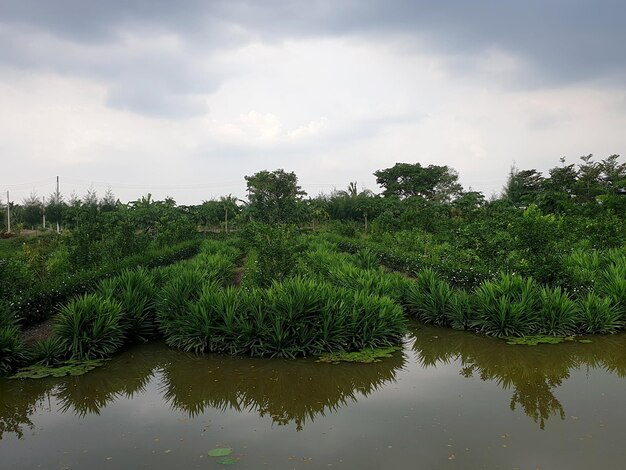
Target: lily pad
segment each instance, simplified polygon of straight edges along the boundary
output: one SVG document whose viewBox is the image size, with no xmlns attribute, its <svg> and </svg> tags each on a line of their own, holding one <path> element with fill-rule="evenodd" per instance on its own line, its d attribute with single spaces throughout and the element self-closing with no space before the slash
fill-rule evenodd
<svg viewBox="0 0 626 470">
<path fill-rule="evenodd" d="M 237 463 L 237 459 L 232 457 L 225 457 L 218 460 L 217 459 L 217 463 L 224 465 L 232 465 L 236 463 Z"/>
<path fill-rule="evenodd" d="M 532 346 L 540 344 L 557 344 L 565 342 L 565 341 L 583 343 L 590 343 L 592 340 L 584 339 L 577 339 L 573 336 L 530 336 L 510 338 L 504 338 L 507 340 L 507 344 L 516 345 L 528 345 Z"/>
<path fill-rule="evenodd" d="M 526 337 L 512 338 L 507 338 L 507 344 L 516 345 L 528 345 L 532 346 L 540 344 L 558 344 L 564 342 L 566 339 L 566 337 L 558 336 L 524 336 Z"/>
<path fill-rule="evenodd" d="M 51 367 L 38 364 L 33 365 L 20 369 L 16 374 L 11 377 L 13 379 L 39 379 L 49 377 L 60 378 L 66 376 L 80 376 L 104 364 L 106 360 L 93 360 L 81 361 L 71 360 L 66 362 L 62 365 L 57 367 Z"/>
<path fill-rule="evenodd" d="M 232 449 L 230 448 L 216 448 L 209 451 L 208 454 L 211 457 L 223 457 L 228 455 L 232 453 Z"/>
<path fill-rule="evenodd" d="M 380 348 L 376 349 L 368 348 L 355 352 L 348 352 L 330 353 L 322 355 L 318 358 L 317 362 L 336 364 L 341 362 L 368 363 L 379 362 L 384 358 L 388 358 L 392 357 L 393 353 L 402 349 L 402 346 L 394 346 L 386 348 Z"/>
</svg>

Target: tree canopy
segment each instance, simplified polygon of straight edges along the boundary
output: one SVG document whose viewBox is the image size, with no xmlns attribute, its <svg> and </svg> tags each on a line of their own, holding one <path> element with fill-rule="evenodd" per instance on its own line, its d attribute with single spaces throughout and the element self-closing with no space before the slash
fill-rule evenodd
<svg viewBox="0 0 626 470">
<path fill-rule="evenodd" d="M 271 172 L 264 170 L 249 176 L 245 176 L 247 185 L 249 204 L 248 210 L 251 217 L 257 221 L 267 223 L 295 223 L 300 220 L 302 213 L 301 207 L 298 203 L 306 193 L 298 186 L 297 175 L 293 172 L 286 172 L 282 169 L 278 169 Z"/>
<path fill-rule="evenodd" d="M 419 163 L 396 163 L 393 167 L 377 171 L 373 174 L 377 177 L 377 183 L 384 188 L 383 194 L 385 197 L 394 196 L 402 199 L 414 196 L 420 196 L 429 201 L 448 202 L 456 197 L 462 192 L 462 188 L 458 181 L 458 175 L 455 170 L 447 166 L 431 165 L 424 167 Z"/>
</svg>

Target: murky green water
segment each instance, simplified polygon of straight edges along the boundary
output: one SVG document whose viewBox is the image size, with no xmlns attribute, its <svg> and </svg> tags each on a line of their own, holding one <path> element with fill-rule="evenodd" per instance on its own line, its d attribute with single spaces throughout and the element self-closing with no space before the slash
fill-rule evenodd
<svg viewBox="0 0 626 470">
<path fill-rule="evenodd" d="M 105 366 L 82 377 L 60 379 L 0 381 L 0 468 L 48 468 L 128 469 L 222 468 L 207 452 L 217 446 L 231 447 L 237 461 L 231 468 L 305 469 L 320 468 L 373 469 L 377 468 L 446 469 L 504 468 L 537 469 L 620 469 L 626 467 L 626 335 L 594 338 L 592 344 L 571 343 L 531 347 L 508 345 L 501 341 L 449 330 L 423 327 L 414 330 L 401 354 L 377 364 L 323 364 L 308 360 L 291 361 L 238 358 L 220 356 L 196 357 L 167 349 L 164 345 L 147 345 L 128 350 Z"/>
</svg>

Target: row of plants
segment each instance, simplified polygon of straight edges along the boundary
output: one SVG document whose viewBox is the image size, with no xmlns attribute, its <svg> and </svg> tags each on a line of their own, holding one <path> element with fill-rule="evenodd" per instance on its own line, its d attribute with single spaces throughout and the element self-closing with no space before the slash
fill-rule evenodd
<svg viewBox="0 0 626 470">
<path fill-rule="evenodd" d="M 162 267 L 152 268 L 142 266 L 123 269 L 118 275 L 93 281 L 93 293 L 83 292 L 58 308 L 52 336 L 28 348 L 24 345 L 16 318 L 5 303 L 0 303 L 0 374 L 6 374 L 27 363 L 45 366 L 56 366 L 67 361 L 86 361 L 109 357 L 126 344 L 148 341 L 160 335 L 157 311 L 165 312 L 172 303 L 167 288 L 184 274 L 199 273 L 206 278 L 225 282 L 232 272 L 232 268 L 240 255 L 240 250 L 231 244 L 210 240 L 194 244 L 194 252 L 202 251 L 193 259 Z"/>
<path fill-rule="evenodd" d="M 356 292 L 338 288 L 327 283 L 298 277 L 294 277 L 281 282 L 276 282 L 266 289 L 245 289 L 223 288 L 211 282 L 198 284 L 195 294 L 177 310 L 168 310 L 159 317 L 166 340 L 169 345 L 186 351 L 201 352 L 220 352 L 258 356 L 293 358 L 299 356 L 318 355 L 325 352 L 350 351 L 388 346 L 399 342 L 406 329 L 406 319 L 400 307 L 389 298 L 372 296 L 362 291 Z"/>
<path fill-rule="evenodd" d="M 36 345 L 29 355 L 30 361 L 47 366 L 57 365 L 66 360 L 83 361 L 109 357 L 126 344 L 162 336 L 168 345 L 186 351 L 199 353 L 214 352 L 260 356 L 293 358 L 299 356 L 385 347 L 398 344 L 406 331 L 406 317 L 398 303 L 387 296 L 385 289 L 379 289 L 380 296 L 372 294 L 366 285 L 352 285 L 348 281 L 343 288 L 319 278 L 297 275 L 274 281 L 269 287 L 237 287 L 232 285 L 234 268 L 241 256 L 241 249 L 228 243 L 212 241 L 204 243 L 201 253 L 193 259 L 163 268 L 150 270 L 142 268 L 126 270 L 118 276 L 100 280 L 93 293 L 76 297 L 59 309 L 53 336 Z M 5 372 L 24 362 L 24 356 L 7 365 Z"/>
<path fill-rule="evenodd" d="M 540 259 L 531 259 L 514 250 L 508 253 L 505 260 L 494 252 L 491 258 L 472 249 L 457 249 L 448 242 L 438 242 L 432 235 L 414 231 L 410 231 L 368 238 L 364 237 L 346 237 L 331 233 L 324 234 L 325 239 L 335 244 L 340 250 L 354 254 L 367 251 L 375 256 L 379 263 L 392 270 L 401 272 L 412 276 L 425 269 L 431 269 L 455 287 L 473 289 L 479 286 L 482 282 L 495 279 L 502 272 L 516 273 L 526 277 L 532 277 L 543 284 L 563 288 L 573 293 L 586 292 L 593 287 L 603 268 L 616 263 L 622 263 L 626 256 L 625 247 L 617 248 L 597 249 L 582 247 L 566 250 L 553 249 L 550 254 L 532 255 Z M 553 274 L 536 278 L 533 274 L 548 269 Z"/>
<path fill-rule="evenodd" d="M 203 240 L 196 238 L 170 247 L 148 250 L 140 254 L 129 257 L 121 261 L 104 265 L 92 270 L 85 270 L 67 274 L 60 279 L 41 285 L 36 285 L 26 289 L 14 291 L 9 299 L 10 310 L 23 327 L 45 320 L 55 313 L 57 307 L 72 297 L 81 293 L 93 291 L 98 282 L 105 278 L 113 276 L 123 270 L 135 267 L 153 268 L 168 265 L 192 257 L 199 252 Z"/>
<path fill-rule="evenodd" d="M 497 337 L 542 335 L 565 336 L 576 334 L 608 334 L 618 332 L 626 326 L 626 264 L 610 266 L 603 270 L 593 289 L 574 295 L 560 287 L 545 287 L 532 279 L 513 274 L 501 274 L 494 280 L 483 281 L 478 287 L 470 291 L 456 288 L 429 269 L 420 272 L 407 293 L 405 300 L 407 309 L 422 322 L 461 329 L 474 330 Z"/>
<path fill-rule="evenodd" d="M 469 250 L 461 251 L 456 250 L 448 244 L 425 243 L 423 248 L 409 251 L 394 243 L 381 243 L 367 238 L 355 237 L 347 237 L 328 232 L 324 237 L 346 253 L 355 254 L 366 251 L 376 258 L 377 262 L 392 270 L 412 275 L 425 269 L 432 269 L 436 271 L 454 285 L 463 288 L 471 288 L 480 284 L 483 280 L 493 278 L 496 273 L 483 264 L 478 257 Z"/>
<path fill-rule="evenodd" d="M 338 252 L 326 236 L 322 242 L 316 242 L 316 248 L 309 250 L 301 263 L 301 272 L 326 279 L 334 284 L 357 290 L 364 290 L 379 295 L 387 295 L 404 307 L 405 311 L 425 323 L 476 331 L 497 337 L 546 335 L 553 336 L 567 336 L 577 334 L 614 333 L 626 327 L 626 257 L 621 250 L 610 250 L 601 253 L 576 251 L 566 259 L 572 273 L 580 272 L 580 279 L 576 281 L 577 289 L 570 290 L 557 286 L 552 287 L 543 285 L 530 278 L 515 274 L 501 273 L 491 279 L 485 280 L 472 289 L 458 288 L 429 267 L 414 274 L 414 279 L 381 269 L 377 264 L 378 256 L 368 249 L 357 250 L 354 255 Z"/>
</svg>

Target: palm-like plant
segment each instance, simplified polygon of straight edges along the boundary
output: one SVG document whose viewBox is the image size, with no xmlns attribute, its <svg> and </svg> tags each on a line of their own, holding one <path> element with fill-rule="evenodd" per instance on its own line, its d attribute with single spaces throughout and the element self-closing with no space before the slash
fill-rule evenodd
<svg viewBox="0 0 626 470">
<path fill-rule="evenodd" d="M 537 321 L 537 333 L 545 335 L 566 336 L 571 335 L 575 331 L 578 308 L 575 302 L 569 297 L 568 293 L 559 287 L 554 288 L 542 288 L 540 295 L 540 303 Z"/>
<path fill-rule="evenodd" d="M 124 343 L 124 332 L 121 325 L 122 313 L 122 307 L 117 301 L 94 294 L 88 294 L 76 298 L 61 308 L 57 317 L 54 332 L 64 344 L 64 349 L 70 358 L 82 360 L 97 358 L 104 358 L 110 356 L 118 350 Z"/>
<path fill-rule="evenodd" d="M 618 309 L 611 298 L 601 297 L 594 293 L 590 293 L 581 299 L 579 303 L 578 330 L 584 333 L 600 333 L 607 334 L 614 333 L 624 327 L 624 322 Z"/>
<path fill-rule="evenodd" d="M 537 284 L 531 278 L 525 279 L 518 275 L 501 274 L 499 278 L 494 281 L 485 281 L 475 291 L 476 306 L 478 314 L 478 325 L 481 331 L 489 335 L 498 336 L 521 336 L 534 333 L 536 329 L 537 317 L 537 310 L 539 302 L 539 292 Z"/>
</svg>

